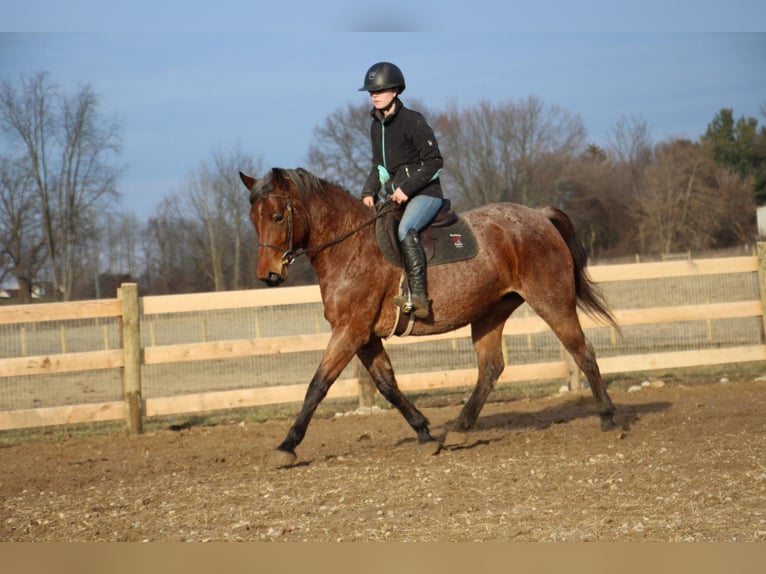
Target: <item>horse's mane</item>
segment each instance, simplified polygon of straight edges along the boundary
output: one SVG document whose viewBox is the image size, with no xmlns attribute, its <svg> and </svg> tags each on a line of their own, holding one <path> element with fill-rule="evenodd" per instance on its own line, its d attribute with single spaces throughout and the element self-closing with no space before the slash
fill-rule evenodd
<svg viewBox="0 0 766 574">
<path fill-rule="evenodd" d="M 253 187 L 250 194 L 251 203 L 257 199 L 276 190 L 279 181 L 287 179 L 293 182 L 299 197 L 301 201 L 308 201 L 315 196 L 327 197 L 333 188 L 343 192 L 350 196 L 350 192 L 338 184 L 320 178 L 302 167 L 292 169 L 274 168 Z"/>
</svg>

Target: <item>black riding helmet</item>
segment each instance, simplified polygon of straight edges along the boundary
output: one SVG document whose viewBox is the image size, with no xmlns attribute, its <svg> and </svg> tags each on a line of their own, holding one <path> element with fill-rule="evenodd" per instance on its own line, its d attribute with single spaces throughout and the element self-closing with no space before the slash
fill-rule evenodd
<svg viewBox="0 0 766 574">
<path fill-rule="evenodd" d="M 404 76 L 400 69 L 394 64 L 387 62 L 379 62 L 370 67 L 365 76 L 363 87 L 358 90 L 370 92 L 394 88 L 398 89 L 400 95 L 406 88 Z"/>
</svg>

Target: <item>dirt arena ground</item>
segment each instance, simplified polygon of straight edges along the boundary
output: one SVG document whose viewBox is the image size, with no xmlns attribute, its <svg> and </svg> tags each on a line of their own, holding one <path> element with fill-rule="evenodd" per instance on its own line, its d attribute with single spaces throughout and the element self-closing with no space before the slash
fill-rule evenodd
<svg viewBox="0 0 766 574">
<path fill-rule="evenodd" d="M 468 443 L 429 457 L 422 456 L 409 428 L 397 412 L 385 409 L 368 415 L 325 412 L 313 420 L 294 467 L 276 470 L 266 463 L 267 454 L 282 440 L 292 420 L 280 418 L 262 422 L 223 420 L 214 424 L 187 424 L 150 430 L 138 438 L 116 433 L 13 444 L 0 449 L 0 541 L 10 541 L 544 541 L 766 541 L 766 380 L 733 380 L 728 383 L 693 384 L 672 382 L 631 392 L 621 388 L 609 390 L 618 409 L 619 428 L 602 434 L 590 394 L 570 393 L 538 398 L 513 398 L 488 402 Z M 421 406 L 438 434 L 459 413 L 459 397 L 444 405 Z"/>
</svg>

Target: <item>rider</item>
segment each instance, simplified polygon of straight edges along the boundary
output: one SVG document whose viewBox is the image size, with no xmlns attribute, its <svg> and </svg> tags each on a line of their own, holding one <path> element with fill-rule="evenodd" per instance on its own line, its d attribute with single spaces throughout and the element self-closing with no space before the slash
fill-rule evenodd
<svg viewBox="0 0 766 574">
<path fill-rule="evenodd" d="M 427 295 L 426 272 L 426 257 L 418 235 L 436 216 L 443 202 L 443 195 L 439 179 L 443 161 L 433 130 L 421 114 L 404 106 L 398 96 L 405 90 L 405 79 L 400 69 L 390 62 L 379 62 L 370 67 L 365 76 L 364 85 L 360 90 L 369 92 L 373 105 L 370 132 L 372 148 L 372 168 L 363 188 L 362 201 L 371 209 L 379 198 L 388 199 L 405 206 L 398 228 L 398 234 L 411 293 L 414 316 L 423 319 L 430 314 L 430 300 Z M 402 296 L 396 296 L 393 303 L 403 307 L 406 302 Z"/>
</svg>

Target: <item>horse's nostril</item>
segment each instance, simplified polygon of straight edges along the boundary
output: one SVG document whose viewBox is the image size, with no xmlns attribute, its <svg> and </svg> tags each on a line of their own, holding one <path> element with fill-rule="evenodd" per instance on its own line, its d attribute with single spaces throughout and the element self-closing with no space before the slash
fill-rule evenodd
<svg viewBox="0 0 766 574">
<path fill-rule="evenodd" d="M 269 286 L 278 286 L 283 282 L 284 278 L 279 274 L 274 272 L 270 272 L 267 277 L 261 279 Z"/>
</svg>

